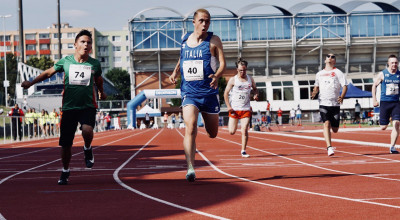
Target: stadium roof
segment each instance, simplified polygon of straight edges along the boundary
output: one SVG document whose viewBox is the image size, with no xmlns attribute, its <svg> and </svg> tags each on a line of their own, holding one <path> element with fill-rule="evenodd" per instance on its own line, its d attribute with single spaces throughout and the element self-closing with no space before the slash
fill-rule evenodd
<svg viewBox="0 0 400 220">
<path fill-rule="evenodd" d="M 326 3 L 306 1 L 298 3 L 287 9 L 280 6 L 264 3 L 255 3 L 247 5 L 241 8 L 236 12 L 233 11 L 225 7 L 216 5 L 205 5 L 201 7 L 197 7 L 193 9 L 188 12 L 183 14 L 171 8 L 162 6 L 145 9 L 136 14 L 130 21 L 137 19 L 138 20 L 145 20 L 144 13 L 154 10 L 164 10 L 172 12 L 175 16 L 186 20 L 191 17 L 198 8 L 210 8 L 221 9 L 227 12 L 231 17 L 236 18 L 234 17 L 240 18 L 245 16 L 250 10 L 262 7 L 269 6 L 274 8 L 278 10 L 285 16 L 294 16 L 298 15 L 305 9 L 311 6 L 317 5 L 321 5 L 326 7 L 331 10 L 335 14 L 351 14 L 359 7 L 366 4 L 373 4 L 380 8 L 384 12 L 400 12 L 400 0 L 397 0 L 390 4 L 388 3 L 376 1 L 368 1 L 354 0 L 345 3 L 339 6 L 331 3 Z"/>
</svg>

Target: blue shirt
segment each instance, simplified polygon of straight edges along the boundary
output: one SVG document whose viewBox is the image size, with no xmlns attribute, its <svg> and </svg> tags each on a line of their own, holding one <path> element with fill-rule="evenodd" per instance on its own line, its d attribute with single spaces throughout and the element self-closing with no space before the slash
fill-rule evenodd
<svg viewBox="0 0 400 220">
<path fill-rule="evenodd" d="M 381 97 L 380 101 L 392 102 L 396 101 L 397 103 L 399 100 L 399 92 L 400 76 L 400 72 L 398 69 L 395 74 L 391 74 L 387 69 L 385 69 L 381 72 L 383 72 L 384 78 L 382 82 L 381 83 Z"/>
<path fill-rule="evenodd" d="M 218 88 L 216 89 L 211 88 L 210 85 L 212 78 L 208 78 L 210 74 L 215 74 L 215 73 L 211 66 L 211 61 L 210 40 L 213 35 L 213 32 L 207 32 L 208 36 L 201 44 L 193 48 L 188 46 L 186 42 L 191 33 L 186 34 L 182 40 L 180 56 L 180 68 L 182 80 L 181 83 L 181 93 L 182 97 L 201 97 L 213 95 L 218 94 Z"/>
</svg>

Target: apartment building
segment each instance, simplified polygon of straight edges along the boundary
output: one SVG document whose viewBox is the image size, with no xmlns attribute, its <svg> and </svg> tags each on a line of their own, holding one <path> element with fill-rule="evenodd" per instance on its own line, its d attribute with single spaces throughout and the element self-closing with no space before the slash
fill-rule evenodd
<svg viewBox="0 0 400 220">
<path fill-rule="evenodd" d="M 103 73 L 107 73 L 110 69 L 114 68 L 118 68 L 129 71 L 130 67 L 129 46 L 129 31 L 125 28 L 120 31 L 100 31 L 96 30 L 96 57 L 100 60 Z"/>
<path fill-rule="evenodd" d="M 28 60 L 32 57 L 37 57 L 46 56 L 50 58 L 55 61 L 57 61 L 61 58 L 59 57 L 58 42 L 58 29 L 57 24 L 53 24 L 53 25 L 47 28 L 43 29 L 34 29 L 24 30 L 24 36 L 25 60 Z M 86 29 L 93 33 L 93 44 L 92 55 L 96 53 L 95 27 L 83 27 L 75 28 L 71 26 L 67 23 L 63 23 L 61 26 L 61 42 L 62 48 L 61 53 L 63 57 L 74 54 L 74 42 L 76 34 L 83 29 Z M 20 51 L 19 46 L 20 42 L 19 35 L 19 31 L 7 31 L 4 39 L 4 35 L 0 35 L 0 54 L 1 60 L 4 56 L 4 41 L 6 46 L 6 53 L 12 53 L 16 55 L 16 56 L 20 56 Z"/>
</svg>

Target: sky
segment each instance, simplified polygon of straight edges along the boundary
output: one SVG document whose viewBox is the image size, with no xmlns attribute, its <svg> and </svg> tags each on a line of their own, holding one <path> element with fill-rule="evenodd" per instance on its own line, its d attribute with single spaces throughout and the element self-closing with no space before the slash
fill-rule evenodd
<svg viewBox="0 0 400 220">
<path fill-rule="evenodd" d="M 128 25 L 128 21 L 140 12 L 146 9 L 162 6 L 171 8 L 184 15 L 198 8 L 212 5 L 226 8 L 234 12 L 238 12 L 240 8 L 252 3 L 266 3 L 279 6 L 287 9 L 300 2 L 305 2 L 306 0 L 232 0 L 204 0 L 200 1 L 188 0 L 60 0 L 61 10 L 61 23 L 68 23 L 74 27 L 93 27 L 101 31 L 112 31 L 121 30 Z M 23 21 L 24 29 L 43 29 L 49 27 L 54 23 L 57 23 L 57 0 L 23 0 Z M 5 19 L 5 26 L 6 30 L 18 30 L 18 0 L 0 0 L 0 15 L 12 15 L 12 17 Z M 157 17 L 172 16 L 176 15 L 171 12 L 163 10 L 152 10 L 146 12 L 144 16 L 153 16 Z M 267 6 L 250 11 L 249 13 L 259 14 L 260 13 L 279 13 L 274 7 Z M 329 11 L 326 7 L 319 5 L 307 7 L 304 11 Z M 357 10 L 378 10 L 379 8 L 371 3 L 358 7 Z M 210 10 L 211 16 L 214 14 L 228 14 L 225 10 L 215 8 Z M 335 0 L 334 5 L 339 6 L 349 1 L 347 0 Z M 330 3 L 333 1 L 307 0 L 314 2 Z M 396 0 L 376 0 L 382 2 L 391 3 Z M 0 30 L 3 31 L 3 19 L 0 19 Z"/>
</svg>

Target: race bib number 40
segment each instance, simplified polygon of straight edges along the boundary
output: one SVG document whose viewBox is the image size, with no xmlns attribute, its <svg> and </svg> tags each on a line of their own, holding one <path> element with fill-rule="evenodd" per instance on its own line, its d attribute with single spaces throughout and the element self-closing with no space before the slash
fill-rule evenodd
<svg viewBox="0 0 400 220">
<path fill-rule="evenodd" d="M 204 79 L 203 68 L 203 60 L 188 60 L 183 62 L 183 73 L 186 81 L 193 81 L 202 80 Z"/>
<path fill-rule="evenodd" d="M 387 84 L 386 87 L 386 95 L 398 95 L 399 93 L 399 88 L 398 84 Z"/>
<path fill-rule="evenodd" d="M 69 68 L 69 84 L 72 85 L 80 85 L 87 86 L 90 84 L 91 72 L 91 66 L 81 65 L 71 64 Z"/>
</svg>

